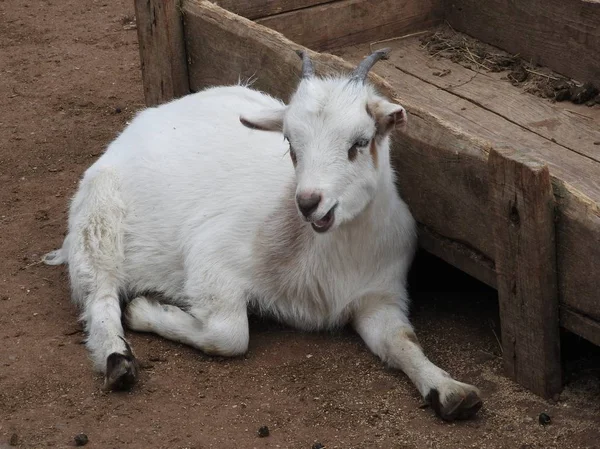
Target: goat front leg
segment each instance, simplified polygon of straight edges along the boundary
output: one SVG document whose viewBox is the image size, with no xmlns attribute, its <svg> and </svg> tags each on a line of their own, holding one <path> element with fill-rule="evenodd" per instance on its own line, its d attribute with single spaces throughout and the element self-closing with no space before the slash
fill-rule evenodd
<svg viewBox="0 0 600 449">
<path fill-rule="evenodd" d="M 434 364 L 425 356 L 412 327 L 400 303 L 390 298 L 369 297 L 364 299 L 356 310 L 353 319 L 354 327 L 373 353 L 374 353 L 390 366 L 402 370 L 412 381 L 428 404 L 432 406 L 437 416 L 447 421 L 467 419 L 473 417 L 482 406 L 479 390 L 475 387 L 455 380 L 447 373 Z"/>
</svg>

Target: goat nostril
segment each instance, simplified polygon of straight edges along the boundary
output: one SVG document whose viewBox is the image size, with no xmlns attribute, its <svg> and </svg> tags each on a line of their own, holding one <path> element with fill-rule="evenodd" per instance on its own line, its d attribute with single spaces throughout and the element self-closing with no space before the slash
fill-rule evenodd
<svg viewBox="0 0 600 449">
<path fill-rule="evenodd" d="M 315 193 L 309 194 L 301 194 L 296 197 L 298 207 L 303 215 L 306 217 L 308 217 L 317 209 L 322 198 L 321 194 Z"/>
</svg>

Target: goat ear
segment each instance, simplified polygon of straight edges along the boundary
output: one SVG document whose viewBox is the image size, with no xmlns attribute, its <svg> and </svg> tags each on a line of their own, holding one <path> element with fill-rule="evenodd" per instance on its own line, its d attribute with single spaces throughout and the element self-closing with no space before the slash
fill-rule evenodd
<svg viewBox="0 0 600 449">
<path fill-rule="evenodd" d="M 395 128 L 404 129 L 407 123 L 407 114 L 404 108 L 398 104 L 392 103 L 386 100 L 377 100 L 367 104 L 367 111 L 376 122 L 377 130 L 378 134 L 385 135 Z"/>
<path fill-rule="evenodd" d="M 283 127 L 283 118 L 285 110 L 285 106 L 281 108 L 273 109 L 268 109 L 249 115 L 240 115 L 240 122 L 245 126 L 251 129 L 254 129 L 266 131 L 282 131 Z"/>
</svg>

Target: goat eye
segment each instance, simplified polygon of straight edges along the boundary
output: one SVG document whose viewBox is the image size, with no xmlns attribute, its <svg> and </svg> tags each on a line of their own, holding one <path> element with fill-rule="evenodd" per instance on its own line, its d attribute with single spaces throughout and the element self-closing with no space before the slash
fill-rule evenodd
<svg viewBox="0 0 600 449">
<path fill-rule="evenodd" d="M 353 161 L 356 157 L 358 153 L 358 148 L 362 148 L 367 146 L 369 142 L 369 140 L 365 139 L 359 139 L 354 143 L 348 151 L 348 157 L 350 161 Z"/>
<path fill-rule="evenodd" d="M 296 154 L 294 150 L 290 144 L 289 150 L 290 156 L 294 166 L 296 166 L 297 163 L 297 159 Z"/>
</svg>

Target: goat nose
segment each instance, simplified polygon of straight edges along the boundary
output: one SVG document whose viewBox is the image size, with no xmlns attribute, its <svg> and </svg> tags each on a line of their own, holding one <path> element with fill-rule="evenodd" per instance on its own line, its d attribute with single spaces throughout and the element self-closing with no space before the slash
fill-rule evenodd
<svg viewBox="0 0 600 449">
<path fill-rule="evenodd" d="M 315 192 L 306 194 L 307 193 L 298 194 L 296 199 L 299 209 L 303 215 L 307 218 L 316 210 L 318 206 L 321 201 L 322 197 L 319 193 L 313 193 Z"/>
</svg>

